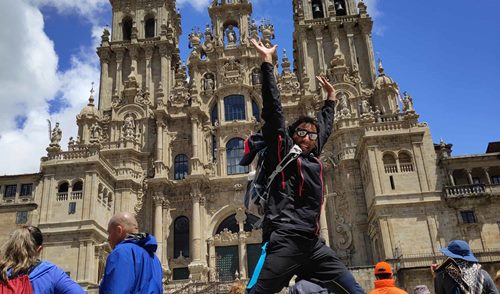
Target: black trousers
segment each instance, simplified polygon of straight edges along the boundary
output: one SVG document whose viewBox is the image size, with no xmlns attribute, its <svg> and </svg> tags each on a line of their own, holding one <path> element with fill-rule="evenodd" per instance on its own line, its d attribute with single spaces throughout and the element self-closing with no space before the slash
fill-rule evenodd
<svg viewBox="0 0 500 294">
<path fill-rule="evenodd" d="M 276 230 L 271 233 L 267 249 L 267 255 L 256 284 L 247 292 L 253 294 L 269 294 L 278 292 L 288 285 L 291 278 L 295 275 L 300 279 L 311 281 L 337 294 L 350 293 L 365 293 L 364 291 L 355 280 L 352 274 L 338 257 L 334 251 L 325 244 L 323 240 L 312 234 L 309 236 L 295 232 L 291 230 Z"/>
</svg>

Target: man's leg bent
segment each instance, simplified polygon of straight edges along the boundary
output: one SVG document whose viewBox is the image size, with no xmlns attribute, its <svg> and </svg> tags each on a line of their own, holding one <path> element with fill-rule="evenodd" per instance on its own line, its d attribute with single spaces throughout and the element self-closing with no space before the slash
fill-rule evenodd
<svg viewBox="0 0 500 294">
<path fill-rule="evenodd" d="M 339 259 L 337 255 L 330 247 L 326 246 L 322 240 L 318 240 L 312 251 L 308 261 L 308 264 L 305 268 L 306 272 L 303 275 L 309 275 L 310 280 L 323 286 L 331 290 L 336 294 L 349 293 L 347 294 L 361 293 L 365 293 L 361 286 L 357 283 L 352 274 L 347 268 L 343 262 Z"/>
</svg>

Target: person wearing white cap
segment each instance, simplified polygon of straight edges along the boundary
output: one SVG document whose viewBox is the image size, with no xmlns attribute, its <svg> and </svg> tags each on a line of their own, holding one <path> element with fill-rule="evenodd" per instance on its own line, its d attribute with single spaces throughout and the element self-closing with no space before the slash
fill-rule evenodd
<svg viewBox="0 0 500 294">
<path fill-rule="evenodd" d="M 493 280 L 487 272 L 481 268 L 479 262 L 470 249 L 468 243 L 462 240 L 452 240 L 447 247 L 440 250 L 448 259 L 436 268 L 434 273 L 435 291 L 436 294 L 454 294 L 458 293 L 475 294 L 497 294 L 499 293 L 494 284 Z"/>
</svg>

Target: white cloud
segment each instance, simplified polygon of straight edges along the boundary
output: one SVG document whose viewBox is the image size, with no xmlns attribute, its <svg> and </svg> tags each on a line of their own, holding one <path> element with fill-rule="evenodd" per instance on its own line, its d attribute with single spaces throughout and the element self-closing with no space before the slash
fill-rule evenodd
<svg viewBox="0 0 500 294">
<path fill-rule="evenodd" d="M 51 120 L 60 122 L 63 133 L 61 144 L 65 150 L 69 136 L 77 136 L 76 115 L 87 102 L 91 83 L 99 81 L 99 65 L 95 51 L 102 29 L 95 18 L 92 22 L 92 45 L 87 48 L 82 48 L 78 54 L 72 57 L 70 68 L 64 72 L 57 72 L 58 57 L 54 45 L 43 30 L 44 26 L 43 17 L 37 5 L 54 5 L 59 11 L 68 11 L 73 8 L 76 13 L 88 14 L 105 1 L 79 1 L 91 5 L 95 8 L 86 8 L 77 1 L 36 1 L 24 0 L 20 1 L 0 1 L 0 38 L 7 41 L 0 44 L 0 56 L 9 56 L 0 60 L 0 130 L 0 174 L 12 174 L 38 172 L 40 157 L 46 154 L 45 149 L 49 144 L 47 120 L 50 116 L 48 101 L 57 96 L 69 105 L 59 112 L 52 115 Z M 16 128 L 16 116 L 25 116 L 26 120 L 22 129 Z M 99 89 L 97 83 L 94 88 Z"/>
<path fill-rule="evenodd" d="M 208 7 L 210 0 L 179 0 L 177 1 L 178 7 L 183 7 L 183 6 L 188 4 L 198 11 L 202 11 L 206 8 Z"/>
<path fill-rule="evenodd" d="M 27 0 L 32 4 L 37 7 L 42 7 L 46 6 L 56 8 L 58 13 L 65 14 L 76 14 L 84 17 L 94 24 L 99 22 L 98 16 L 100 11 L 101 11 L 109 5 L 109 0 Z"/>
</svg>

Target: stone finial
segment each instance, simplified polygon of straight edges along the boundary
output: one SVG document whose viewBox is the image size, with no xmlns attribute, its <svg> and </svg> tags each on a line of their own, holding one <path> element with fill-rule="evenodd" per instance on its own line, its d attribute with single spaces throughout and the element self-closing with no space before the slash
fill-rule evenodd
<svg viewBox="0 0 500 294">
<path fill-rule="evenodd" d="M 362 0 L 358 2 L 358 7 L 359 13 L 361 17 L 366 17 L 367 15 L 367 7 L 366 3 Z"/>
<path fill-rule="evenodd" d="M 290 72 L 290 63 L 286 53 L 286 49 L 283 49 L 282 62 L 282 67 L 284 72 Z"/>
<path fill-rule="evenodd" d="M 381 76 L 385 75 L 384 70 L 384 68 L 382 63 L 382 59 L 380 58 L 378 58 L 378 68 L 379 76 Z"/>
<path fill-rule="evenodd" d="M 92 82 L 91 85 L 92 85 L 91 87 L 89 99 L 89 103 L 86 105 L 90 106 L 94 106 L 94 82 Z"/>
</svg>

